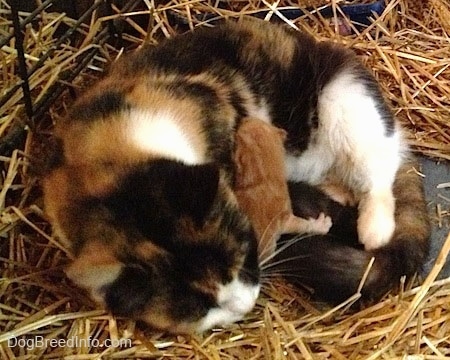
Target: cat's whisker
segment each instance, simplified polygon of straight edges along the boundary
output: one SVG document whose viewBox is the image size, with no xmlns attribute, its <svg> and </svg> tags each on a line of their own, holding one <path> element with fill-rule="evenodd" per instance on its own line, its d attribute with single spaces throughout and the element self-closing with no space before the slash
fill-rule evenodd
<svg viewBox="0 0 450 360">
<path fill-rule="evenodd" d="M 284 277 L 284 278 L 288 277 L 289 278 L 295 278 L 302 279 L 306 278 L 304 276 L 300 274 L 296 274 L 292 272 L 288 272 L 279 272 L 275 273 L 271 276 L 262 280 L 266 281 L 269 285 L 273 279 L 276 278 Z"/>
<path fill-rule="evenodd" d="M 270 236 L 270 230 L 277 219 L 282 215 L 282 211 L 281 211 L 271 219 L 269 223 L 264 230 L 261 236 L 260 240 L 260 244 L 264 244 L 264 245 L 259 255 L 260 263 L 261 264 L 272 258 L 272 254 L 268 253 L 271 251 L 272 247 L 274 241 L 276 241 L 275 236 L 276 238 L 277 234 L 272 234 L 272 238 L 268 241 L 264 238 L 269 234 Z"/>
<path fill-rule="evenodd" d="M 271 266 L 271 260 L 284 251 L 285 251 L 291 246 L 298 242 L 299 241 L 314 235 L 312 234 L 301 234 L 303 235 L 299 235 L 295 236 L 287 241 L 282 243 L 282 245 L 275 250 L 271 255 L 260 262 L 260 269 L 264 270 L 267 266 Z"/>
<path fill-rule="evenodd" d="M 270 291 L 272 289 L 270 280 L 268 280 L 264 282 L 261 282 L 261 291 L 266 292 Z"/>
<path fill-rule="evenodd" d="M 302 259 L 303 259 L 307 256 L 300 255 L 298 256 L 296 256 L 288 258 L 282 259 L 278 261 L 271 263 L 261 270 L 262 273 L 266 273 L 267 272 L 271 270 L 269 269 L 276 269 L 277 266 L 295 261 Z"/>
</svg>

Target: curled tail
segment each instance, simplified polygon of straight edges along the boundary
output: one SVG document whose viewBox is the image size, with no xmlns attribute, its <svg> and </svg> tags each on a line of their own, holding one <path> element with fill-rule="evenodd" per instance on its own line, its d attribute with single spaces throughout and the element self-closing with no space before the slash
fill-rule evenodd
<svg viewBox="0 0 450 360">
<path fill-rule="evenodd" d="M 356 293 L 370 262 L 374 258 L 372 266 L 361 292 L 363 299 L 376 299 L 397 284 L 402 276 L 411 276 L 419 270 L 425 261 L 429 249 L 430 223 L 428 218 L 421 177 L 412 169 L 418 165 L 413 159 L 404 163 L 397 173 L 394 185 L 394 194 L 396 198 L 396 210 L 395 214 L 396 230 L 388 245 L 373 251 L 365 251 L 358 242 L 356 229 L 357 211 L 356 207 L 344 206 L 334 201 L 317 189 L 302 183 L 289 184 L 294 214 L 303 217 L 316 217 L 321 211 L 332 217 L 333 225 L 329 234 L 321 236 L 312 236 L 297 240 L 291 236 L 285 236 L 280 239 L 277 252 L 273 260 L 267 267 L 267 271 L 282 274 L 291 282 L 312 289 L 318 298 L 332 302 L 342 301 Z"/>
</svg>

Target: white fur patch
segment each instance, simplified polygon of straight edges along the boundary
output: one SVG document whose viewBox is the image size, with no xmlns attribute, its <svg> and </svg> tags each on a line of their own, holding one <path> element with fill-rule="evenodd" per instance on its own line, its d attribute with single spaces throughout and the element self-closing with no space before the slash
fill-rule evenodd
<svg viewBox="0 0 450 360">
<path fill-rule="evenodd" d="M 342 171 L 341 176 L 351 185 L 359 187 L 361 191 L 370 191 L 376 188 L 382 188 L 391 187 L 397 170 L 401 161 L 403 149 L 402 140 L 398 130 L 391 136 L 386 136 L 384 121 L 373 98 L 368 94 L 364 84 L 357 80 L 351 72 L 345 72 L 339 75 L 324 88 L 318 100 L 318 111 L 322 135 L 333 153 L 336 160 L 343 160 L 349 162 L 345 164 L 337 164 L 337 171 Z"/>
<path fill-rule="evenodd" d="M 235 279 L 227 285 L 220 286 L 218 293 L 217 299 L 219 307 L 209 310 L 207 314 L 200 322 L 197 331 L 202 332 L 212 328 L 215 326 L 224 326 L 241 320 L 247 313 L 253 309 L 260 290 L 260 285 L 251 285 L 243 283 L 237 279 Z"/>
<path fill-rule="evenodd" d="M 66 274 L 73 282 L 79 286 L 89 290 L 94 300 L 100 303 L 103 303 L 103 293 L 102 288 L 107 285 L 110 284 L 116 280 L 122 270 L 122 265 L 119 263 L 114 263 L 112 264 L 100 264 L 96 266 L 74 266 L 73 264 L 66 269 Z"/>
<path fill-rule="evenodd" d="M 356 79 L 351 72 L 344 72 L 338 76 L 324 88 L 318 102 L 318 111 L 321 124 L 325 133 L 328 137 L 328 143 L 335 155 L 336 161 L 335 170 L 350 188 L 363 195 L 361 204 L 359 208 L 358 233 L 360 241 L 365 245 L 366 249 L 374 249 L 388 243 L 395 228 L 394 214 L 395 204 L 392 192 L 392 188 L 396 173 L 401 163 L 404 146 L 400 132 L 396 131 L 391 136 L 387 136 L 384 121 L 378 110 L 376 102 L 368 93 L 364 84 Z M 376 197 L 372 194 L 383 194 Z"/>
<path fill-rule="evenodd" d="M 204 163 L 204 159 L 201 153 L 196 152 L 188 135 L 182 129 L 173 115 L 166 111 L 155 111 L 155 112 L 140 110 L 132 110 L 126 126 L 126 130 L 129 138 L 133 145 L 146 152 L 168 158 L 184 162 L 189 165 L 192 165 Z"/>
<path fill-rule="evenodd" d="M 312 145 L 299 156 L 293 156 L 289 154 L 286 154 L 285 159 L 285 165 L 286 175 L 289 180 L 298 182 L 303 181 L 313 185 L 317 185 L 321 183 L 325 177 L 325 176 L 334 162 L 334 155 L 328 147 L 320 144 Z"/>
<path fill-rule="evenodd" d="M 235 279 L 229 283 L 225 285 L 220 287 L 218 293 L 217 300 L 220 307 L 227 309 L 233 312 L 240 313 L 244 314 L 248 312 L 252 309 L 259 294 L 260 286 L 258 285 L 252 285 L 246 284 L 237 279 Z"/>
<path fill-rule="evenodd" d="M 218 326 L 225 326 L 237 322 L 241 320 L 245 314 L 232 313 L 228 310 L 220 308 L 214 308 L 209 310 L 207 314 L 200 322 L 196 329 L 197 332 L 200 333 L 211 329 Z"/>
<path fill-rule="evenodd" d="M 357 225 L 360 242 L 365 245 L 365 250 L 373 250 L 386 245 L 389 241 L 395 229 L 395 220 L 394 216 L 395 210 L 395 201 L 391 191 L 385 194 L 371 193 L 365 194 L 360 203 L 359 210 L 358 224 Z"/>
<path fill-rule="evenodd" d="M 377 107 L 377 103 L 367 90 L 366 85 L 349 70 L 339 74 L 324 87 L 318 99 L 318 107 L 319 127 L 314 139 L 303 153 L 298 158 L 288 154 L 286 158 L 286 167 L 288 179 L 298 181 L 304 181 L 317 185 L 323 181 L 331 168 L 335 176 L 357 194 L 361 194 L 364 206 L 360 206 L 358 225 L 358 233 L 360 240 L 367 249 L 373 249 L 388 243 L 394 230 L 394 215 L 395 203 L 392 192 L 392 187 L 397 170 L 401 163 L 406 147 L 399 129 L 395 129 L 393 134 L 387 137 L 384 120 Z M 375 197 L 374 194 L 383 194 Z"/>
<path fill-rule="evenodd" d="M 248 110 L 249 116 L 263 121 L 270 124 L 272 121 L 270 114 L 269 107 L 266 101 L 262 99 L 258 104 L 252 104 L 248 106 Z"/>
<path fill-rule="evenodd" d="M 318 105 L 319 127 L 316 136 L 309 146 L 300 156 L 296 157 L 288 154 L 286 158 L 286 167 L 288 179 L 298 181 L 306 181 L 315 185 L 322 181 L 330 168 L 335 165 L 335 170 L 339 172 L 343 180 L 347 182 L 350 187 L 359 187 L 361 191 L 367 191 L 374 187 L 380 187 L 391 186 L 397 169 L 401 161 L 404 147 L 400 132 L 396 129 L 391 137 L 385 136 L 386 130 L 382 117 L 373 98 L 368 93 L 363 83 L 355 78 L 354 74 L 350 71 L 338 75 L 324 87 L 318 99 Z"/>
</svg>

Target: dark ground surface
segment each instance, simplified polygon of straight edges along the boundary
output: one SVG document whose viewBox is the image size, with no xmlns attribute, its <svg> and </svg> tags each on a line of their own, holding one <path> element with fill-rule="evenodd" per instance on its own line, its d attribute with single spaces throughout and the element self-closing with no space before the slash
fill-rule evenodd
<svg viewBox="0 0 450 360">
<path fill-rule="evenodd" d="M 421 158 L 422 172 L 425 176 L 424 180 L 426 197 L 428 201 L 428 206 L 433 226 L 431 240 L 431 249 L 429 259 L 426 264 L 424 270 L 426 272 L 433 266 L 435 259 L 439 252 L 450 230 L 449 224 L 450 222 L 450 164 L 447 162 L 438 162 L 425 158 Z M 446 265 L 439 277 L 446 277 L 450 276 L 450 259 L 447 259 Z M 439 204 L 441 211 L 441 225 L 439 225 L 439 218 L 437 209 Z M 444 184 L 449 182 L 448 187 L 438 188 L 438 184 Z"/>
</svg>

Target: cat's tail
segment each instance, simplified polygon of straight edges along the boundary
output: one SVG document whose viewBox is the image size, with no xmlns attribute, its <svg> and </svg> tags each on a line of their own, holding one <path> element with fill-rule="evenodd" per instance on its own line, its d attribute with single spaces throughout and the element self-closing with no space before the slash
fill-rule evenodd
<svg viewBox="0 0 450 360">
<path fill-rule="evenodd" d="M 398 284 L 402 276 L 410 277 L 420 269 L 426 258 L 429 248 L 430 224 L 425 201 L 422 180 L 414 169 L 418 168 L 415 160 L 407 160 L 398 171 L 394 186 L 394 193 L 396 200 L 396 210 L 395 214 L 396 230 L 389 244 L 375 251 L 366 251 L 357 243 L 356 227 L 357 209 L 343 206 L 329 199 L 325 201 L 323 193 L 315 193 L 311 198 L 322 196 L 322 209 L 325 202 L 327 208 L 322 210 L 333 218 L 333 226 L 329 235 L 307 237 L 297 241 L 284 237 L 280 242 L 277 255 L 262 273 L 271 272 L 284 275 L 289 281 L 312 289 L 319 298 L 331 302 L 340 302 L 355 294 L 359 289 L 362 279 L 368 268 L 372 258 L 374 259 L 360 293 L 363 299 L 376 299 Z M 291 193 L 294 213 L 299 216 L 312 216 L 304 207 L 304 199 L 298 201 L 305 189 L 298 189 L 293 184 Z"/>
</svg>

